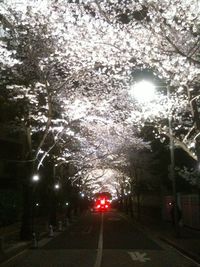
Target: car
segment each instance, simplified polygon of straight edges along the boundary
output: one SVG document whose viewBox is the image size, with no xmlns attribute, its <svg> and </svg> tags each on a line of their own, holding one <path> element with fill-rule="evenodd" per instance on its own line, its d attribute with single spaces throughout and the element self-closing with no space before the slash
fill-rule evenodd
<svg viewBox="0 0 200 267">
<path fill-rule="evenodd" d="M 96 199 L 94 202 L 92 209 L 92 211 L 97 212 L 104 212 L 109 210 L 110 208 L 110 204 L 109 200 L 103 197 L 103 198 Z"/>
</svg>

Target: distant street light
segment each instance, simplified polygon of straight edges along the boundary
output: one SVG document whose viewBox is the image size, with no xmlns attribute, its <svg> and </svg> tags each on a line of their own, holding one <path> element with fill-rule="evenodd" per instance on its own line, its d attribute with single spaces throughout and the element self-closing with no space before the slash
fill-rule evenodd
<svg viewBox="0 0 200 267">
<path fill-rule="evenodd" d="M 38 174 L 34 174 L 36 175 L 33 175 L 32 180 L 34 182 L 36 182 L 40 180 L 40 178 Z"/>
<path fill-rule="evenodd" d="M 174 143 L 172 125 L 172 114 L 173 113 L 169 112 L 168 120 L 169 132 L 170 146 L 169 144 L 170 152 L 170 159 L 171 163 L 170 168 L 170 174 L 169 176 L 172 182 L 172 191 L 174 202 L 174 217 L 175 231 L 177 236 L 180 236 L 180 228 L 178 222 L 178 207 L 177 198 L 176 187 L 175 170 L 174 172 L 175 167 L 174 148 Z M 143 80 L 135 84 L 132 88 L 131 87 L 130 93 L 134 98 L 140 102 L 147 102 L 152 100 L 155 99 L 156 88 L 166 88 L 168 101 L 169 103 L 170 97 L 170 91 L 169 86 L 166 85 L 162 86 L 156 86 L 152 83 L 148 81 Z"/>
<path fill-rule="evenodd" d="M 60 187 L 60 186 L 58 183 L 54 185 L 54 187 L 57 191 Z"/>
</svg>

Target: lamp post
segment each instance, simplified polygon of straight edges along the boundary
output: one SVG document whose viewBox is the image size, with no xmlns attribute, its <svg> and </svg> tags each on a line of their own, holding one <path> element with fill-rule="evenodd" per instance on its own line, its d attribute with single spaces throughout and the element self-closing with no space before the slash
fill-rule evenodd
<svg viewBox="0 0 200 267">
<path fill-rule="evenodd" d="M 169 143 L 170 157 L 170 171 L 169 176 L 171 180 L 172 184 L 172 193 L 174 202 L 174 206 L 173 213 L 174 219 L 175 233 L 178 238 L 180 235 L 180 229 L 178 219 L 178 206 L 177 197 L 176 186 L 175 167 L 174 146 L 173 132 L 172 125 L 172 114 L 171 109 L 169 106 L 171 93 L 170 95 L 170 89 L 168 85 L 163 86 L 156 86 L 152 83 L 144 80 L 137 83 L 133 86 L 133 87 L 131 91 L 131 95 L 139 101 L 143 102 L 147 102 L 153 100 L 155 96 L 155 90 L 157 87 L 159 88 L 163 88 L 167 89 L 168 110 L 169 114 L 168 119 L 168 126 L 169 130 L 168 130 L 170 145 Z"/>
<path fill-rule="evenodd" d="M 39 183 L 40 177 L 38 174 L 34 174 L 32 177 L 33 188 L 32 191 L 32 196 L 31 211 L 31 228 L 32 234 L 35 232 L 34 227 L 34 219 L 35 213 L 34 215 L 35 209 L 35 192 L 38 181 Z"/>
<path fill-rule="evenodd" d="M 171 110 L 170 110 L 168 118 L 169 133 L 170 145 L 169 147 L 170 151 L 170 164 L 170 178 L 172 182 L 172 189 L 174 204 L 173 214 L 174 218 L 175 233 L 178 238 L 180 235 L 180 230 L 178 218 L 178 206 L 177 195 L 176 184 L 175 169 L 175 165 L 174 146 L 173 132 L 172 125 L 172 114 Z M 168 85 L 167 88 L 167 93 L 168 103 L 170 99 L 170 89 Z"/>
</svg>

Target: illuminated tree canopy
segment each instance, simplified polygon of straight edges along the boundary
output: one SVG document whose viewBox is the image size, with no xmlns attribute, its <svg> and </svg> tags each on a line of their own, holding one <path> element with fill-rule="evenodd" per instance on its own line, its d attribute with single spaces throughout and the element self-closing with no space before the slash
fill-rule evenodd
<svg viewBox="0 0 200 267">
<path fill-rule="evenodd" d="M 166 121 L 170 110 L 173 114 L 174 140 L 177 145 L 182 147 L 190 156 L 196 160 L 200 158 L 200 123 L 199 116 L 200 50 L 199 42 L 200 20 L 200 3 L 196 0 L 174 0 L 152 1 L 142 0 L 135 1 L 123 0 L 90 0 L 68 1 L 64 0 L 50 1 L 23 0 L 19 1 L 6 0 L 2 2 L 0 9 L 1 18 L 0 61 L 2 78 L 0 86 L 2 90 L 6 90 L 9 100 L 23 107 L 12 122 L 25 132 L 30 148 L 23 160 L 32 160 L 36 169 L 40 168 L 44 159 L 58 147 L 60 152 L 54 155 L 58 162 L 73 162 L 77 169 L 78 176 L 85 177 L 86 184 L 90 170 L 109 169 L 117 163 L 125 164 L 126 154 L 131 146 L 138 150 L 149 146 L 137 136 L 141 128 L 146 122 L 153 123 L 161 135 L 156 137 L 168 136 L 168 127 Z M 149 69 L 163 82 L 158 84 L 158 91 L 156 99 L 144 104 L 138 103 L 129 93 L 131 85 L 138 79 L 133 74 L 135 69 Z M 165 85 L 170 87 L 171 95 L 170 104 L 166 94 Z M 75 175 L 74 180 L 79 179 Z"/>
</svg>

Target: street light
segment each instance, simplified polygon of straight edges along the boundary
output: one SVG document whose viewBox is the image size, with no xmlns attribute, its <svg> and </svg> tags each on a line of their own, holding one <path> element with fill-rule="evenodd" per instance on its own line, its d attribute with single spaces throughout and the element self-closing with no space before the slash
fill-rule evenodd
<svg viewBox="0 0 200 267">
<path fill-rule="evenodd" d="M 38 174 L 34 174 L 32 177 L 32 181 L 34 182 L 38 182 L 40 179 L 39 175 Z"/>
<path fill-rule="evenodd" d="M 60 189 L 60 185 L 58 183 L 54 185 L 54 187 L 56 190 Z"/>
<path fill-rule="evenodd" d="M 171 160 L 170 169 L 170 178 L 172 182 L 172 191 L 174 202 L 174 217 L 175 231 L 177 236 L 180 236 L 180 230 L 178 222 L 178 205 L 177 200 L 176 185 L 175 170 L 174 172 L 175 166 L 174 147 L 174 143 L 172 125 L 172 113 L 170 110 L 169 105 L 168 107 L 169 114 L 168 119 L 169 135 L 170 143 L 169 147 L 170 151 L 170 162 Z M 160 86 L 156 86 L 152 83 L 148 81 L 142 80 L 134 85 L 131 89 L 130 94 L 136 99 L 140 102 L 147 102 L 153 100 L 155 97 L 156 88 L 166 88 L 167 90 L 167 94 L 168 104 L 170 100 L 170 89 L 168 85 Z"/>
<path fill-rule="evenodd" d="M 144 80 L 140 80 L 142 81 L 135 83 L 133 87 L 132 87 L 130 91 L 130 95 L 136 99 L 140 102 L 148 102 L 154 99 L 155 99 L 155 85 L 149 81 Z"/>
<path fill-rule="evenodd" d="M 34 174 L 31 179 L 32 179 L 33 187 L 32 185 L 32 190 L 31 205 L 31 230 L 34 237 L 35 233 L 35 228 L 34 230 L 35 226 L 34 224 L 35 212 L 35 206 L 38 207 L 39 205 L 38 203 L 34 204 L 35 200 L 35 196 L 36 186 L 40 179 L 40 176 L 38 174 Z"/>
</svg>

